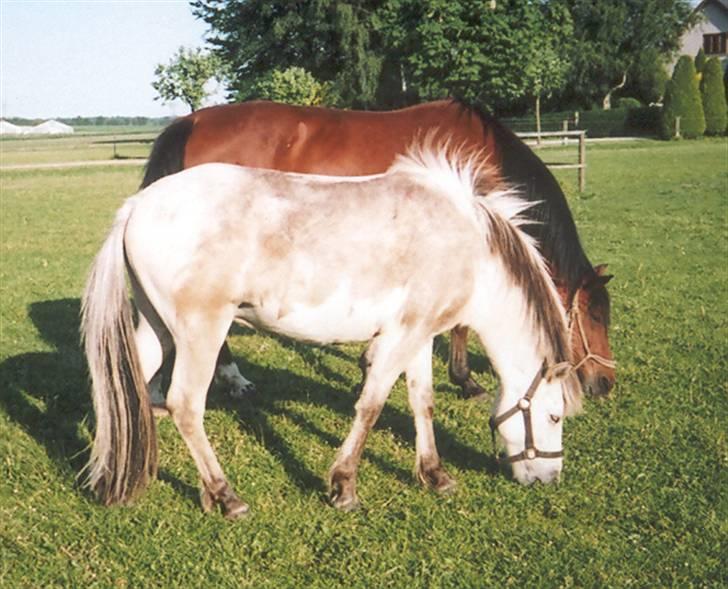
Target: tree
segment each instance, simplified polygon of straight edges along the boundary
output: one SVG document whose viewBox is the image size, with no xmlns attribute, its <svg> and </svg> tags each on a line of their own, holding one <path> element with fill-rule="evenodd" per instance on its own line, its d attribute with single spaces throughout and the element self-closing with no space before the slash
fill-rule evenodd
<svg viewBox="0 0 728 589">
<path fill-rule="evenodd" d="M 695 67 L 696 71 L 699 75 L 703 73 L 707 60 L 705 53 L 703 48 L 700 48 L 695 58 Z"/>
<path fill-rule="evenodd" d="M 454 95 L 493 109 L 510 108 L 532 96 L 536 78 L 526 75 L 526 69 L 541 71 L 541 82 L 546 84 L 546 62 L 534 68 L 533 61 L 542 57 L 539 47 L 544 44 L 553 48 L 552 55 L 564 55 L 563 39 L 568 38 L 570 23 L 566 10 L 557 11 L 552 7 L 562 7 L 564 1 L 500 0 L 494 9 L 490 2 L 482 0 L 364 0 L 357 1 L 303 0 L 294 3 L 281 0 L 193 0 L 194 13 L 210 25 L 212 32 L 208 40 L 222 60 L 231 65 L 233 98 L 243 100 L 252 97 L 259 82 L 275 70 L 283 71 L 292 66 L 303 67 L 319 81 L 329 83 L 339 105 L 350 107 L 385 107 Z M 548 75 L 550 85 L 557 79 Z"/>
<path fill-rule="evenodd" d="M 607 2 L 595 2 L 591 0 L 572 0 L 568 3 L 574 27 L 574 38 L 570 51 L 571 66 L 566 86 L 568 90 L 563 97 L 564 101 L 588 107 L 594 104 L 609 106 L 612 93 L 630 83 L 631 78 L 639 77 L 645 54 L 649 55 L 654 64 L 655 55 L 668 55 L 677 50 L 682 33 L 695 22 L 696 16 L 693 12 L 690 0 L 611 0 Z"/>
<path fill-rule="evenodd" d="M 534 98 L 537 134 L 541 132 L 541 98 L 548 98 L 556 91 L 560 90 L 564 85 L 569 63 L 562 57 L 563 39 L 570 37 L 572 33 L 570 15 L 565 8 L 556 3 L 552 3 L 542 8 L 549 11 L 548 17 L 539 21 L 543 28 L 537 39 L 532 44 L 529 58 L 525 71 L 525 76 L 530 88 L 529 95 Z"/>
<path fill-rule="evenodd" d="M 205 88 L 206 83 L 213 78 L 222 78 L 222 66 L 217 56 L 200 49 L 186 49 L 181 46 L 167 65 L 158 64 L 155 70 L 155 81 L 151 84 L 160 96 L 154 98 L 169 102 L 179 99 L 186 103 L 192 111 L 197 110 L 209 94 Z"/>
<path fill-rule="evenodd" d="M 357 1 L 311 0 L 292 2 L 285 0 L 194 0 L 192 4 L 194 13 L 208 24 L 212 31 L 208 40 L 215 52 L 231 69 L 231 97 L 237 100 L 246 100 L 253 96 L 256 85 L 274 70 L 283 71 L 293 66 L 302 67 L 320 81 L 330 83 L 332 92 L 344 106 L 369 106 L 374 103 L 382 62 L 382 55 L 378 45 L 373 18 L 374 11 L 379 2 L 372 0 Z"/>
<path fill-rule="evenodd" d="M 495 5 L 481 0 L 403 0 L 385 3 L 387 8 L 380 10 L 381 35 L 400 65 L 401 72 L 410 93 L 420 101 L 455 95 L 493 110 L 510 110 L 541 93 L 562 82 L 553 73 L 560 69 L 560 60 L 555 58 L 564 53 L 564 40 L 569 37 L 572 24 L 566 10 L 557 10 L 563 4 L 556 0 L 547 3 L 524 0 L 502 0 Z"/>
<path fill-rule="evenodd" d="M 292 104 L 315 106 L 327 103 L 329 92 L 328 85 L 320 82 L 311 74 L 301 67 L 291 67 L 283 71 L 275 70 L 260 79 L 251 91 L 255 98 L 263 99 Z"/>
<path fill-rule="evenodd" d="M 706 127 L 705 132 L 709 135 L 721 135 L 725 133 L 728 122 L 727 108 L 725 90 L 722 78 L 723 72 L 719 60 L 715 57 L 711 57 L 706 63 L 703 69 L 703 75 L 701 80 L 700 87 L 705 118 Z"/>
<path fill-rule="evenodd" d="M 691 57 L 685 55 L 680 57 L 675 67 L 672 78 L 666 87 L 661 125 L 661 134 L 666 138 L 671 138 L 674 134 L 676 117 L 680 117 L 680 136 L 687 138 L 694 138 L 702 136 L 705 130 L 705 120 L 694 63 Z"/>
</svg>

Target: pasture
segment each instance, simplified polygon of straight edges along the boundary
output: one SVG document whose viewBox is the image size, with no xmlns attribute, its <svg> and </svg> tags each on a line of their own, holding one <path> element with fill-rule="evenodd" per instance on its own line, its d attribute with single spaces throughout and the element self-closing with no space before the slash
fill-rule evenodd
<svg viewBox="0 0 728 589">
<path fill-rule="evenodd" d="M 435 353 L 436 435 L 443 462 L 459 483 L 455 493 L 444 498 L 421 488 L 413 479 L 414 429 L 400 378 L 364 452 L 358 483 L 363 509 L 342 514 L 326 505 L 326 472 L 352 420 L 361 346 L 311 347 L 235 329 L 230 343 L 238 364 L 260 389 L 254 400 L 232 401 L 213 390 L 208 398 L 206 430 L 233 486 L 254 511 L 251 518 L 234 523 L 199 511 L 196 469 L 170 419 L 159 420 L 160 476 L 134 507 L 104 509 L 77 484 L 76 475 L 87 459 L 92 413 L 84 361 L 78 342 L 79 298 L 88 268 L 123 198 L 134 192 L 142 176 L 139 166 L 0 171 L 0 530 L 0 587 L 214 586 L 231 587 L 593 587 L 722 586 L 728 582 L 725 553 L 728 534 L 728 233 L 728 150 L 725 139 L 666 143 L 648 141 L 588 146 L 588 191 L 579 195 L 573 173 L 559 173 L 591 262 L 610 264 L 612 307 L 611 342 L 617 364 L 617 386 L 607 401 L 587 401 L 584 414 L 567 421 L 564 432 L 565 468 L 560 485 L 523 488 L 504 476 L 492 458 L 488 427 L 489 405 L 462 400 L 446 377 L 447 340 L 439 339 Z M 4 140 L 2 163 L 77 159 L 65 148 L 35 159 L 27 151 L 18 157 Z M 472 364 L 479 382 L 494 391 L 495 384 L 479 346 L 471 342 Z"/>
</svg>

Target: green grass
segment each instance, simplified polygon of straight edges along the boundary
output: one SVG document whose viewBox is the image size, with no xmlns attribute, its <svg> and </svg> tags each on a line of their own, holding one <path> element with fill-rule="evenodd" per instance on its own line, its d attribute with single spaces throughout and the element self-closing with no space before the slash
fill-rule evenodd
<svg viewBox="0 0 728 589">
<path fill-rule="evenodd" d="M 87 134 L 79 133 L 73 135 L 4 137 L 0 142 L 0 166 L 39 164 L 101 160 L 140 158 L 146 158 L 151 150 L 151 144 L 157 133 L 149 130 L 134 132 L 114 131 L 108 127 L 104 133 Z"/>
<path fill-rule="evenodd" d="M 120 203 L 139 184 L 141 168 L 99 168 L 0 172 L 0 523 L 0 587 L 128 586 L 317 587 L 717 587 L 728 583 L 726 564 L 728 456 L 728 270 L 726 141 L 712 141 L 588 146 L 588 192 L 578 195 L 574 171 L 560 172 L 585 246 L 594 263 L 609 262 L 613 307 L 612 344 L 618 365 L 618 386 L 607 402 L 587 402 L 585 414 L 566 423 L 564 442 L 567 456 L 563 480 L 559 486 L 522 488 L 498 472 L 489 455 L 488 407 L 459 400 L 445 373 L 446 340 L 439 340 L 435 359 L 437 439 L 445 464 L 460 483 L 456 494 L 441 499 L 413 481 L 414 434 L 402 382 L 398 383 L 365 452 L 358 485 L 365 509 L 352 514 L 341 514 L 325 505 L 325 474 L 352 420 L 359 346 L 320 349 L 238 331 L 231 339 L 237 361 L 262 391 L 255 403 L 232 402 L 213 392 L 208 400 L 206 429 L 233 486 L 254 509 L 252 518 L 234 524 L 198 511 L 196 468 L 171 422 L 160 421 L 161 476 L 134 507 L 104 509 L 75 484 L 75 475 L 86 460 L 92 408 L 77 336 L 79 297 L 87 269 Z M 474 368 L 484 370 L 483 354 L 473 345 Z M 493 389 L 493 376 L 478 374 L 480 381 Z"/>
</svg>

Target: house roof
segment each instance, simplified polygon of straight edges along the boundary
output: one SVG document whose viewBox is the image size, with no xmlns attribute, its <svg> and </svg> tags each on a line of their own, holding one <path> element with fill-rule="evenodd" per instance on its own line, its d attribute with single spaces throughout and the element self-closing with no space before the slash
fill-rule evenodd
<svg viewBox="0 0 728 589">
<path fill-rule="evenodd" d="M 727 12 L 728 12 L 728 0 L 702 0 L 694 9 L 695 12 L 702 11 L 707 4 L 715 4 L 717 5 Z"/>
</svg>

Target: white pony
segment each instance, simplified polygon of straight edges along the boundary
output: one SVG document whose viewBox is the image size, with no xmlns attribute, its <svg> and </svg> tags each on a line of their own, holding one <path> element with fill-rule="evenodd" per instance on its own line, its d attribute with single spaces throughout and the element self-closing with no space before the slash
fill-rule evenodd
<svg viewBox="0 0 728 589">
<path fill-rule="evenodd" d="M 433 432 L 432 338 L 461 324 L 476 330 L 502 383 L 491 424 L 503 438 L 515 478 L 524 484 L 556 480 L 562 468 L 562 417 L 580 401 L 580 387 L 570 371 L 567 331 L 563 309 L 536 246 L 518 227 L 525 204 L 505 188 L 493 188 L 495 175 L 475 158 L 447 148 L 414 147 L 384 174 L 362 178 L 310 176 L 221 164 L 201 165 L 164 178 L 126 201 L 92 267 L 83 298 L 82 330 L 92 383 L 97 432 L 88 468 L 88 482 L 105 504 L 129 502 L 156 474 L 156 432 L 146 384 L 174 348 L 175 363 L 165 404 L 197 465 L 201 479 L 203 509 L 219 505 L 228 518 L 245 515 L 249 507 L 231 490 L 203 428 L 205 401 L 218 353 L 232 321 L 299 340 L 320 343 L 370 341 L 362 362 L 365 375 L 353 425 L 330 471 L 331 502 L 345 510 L 357 506 L 356 475 L 366 437 L 379 415 L 395 380 L 404 371 L 416 428 L 416 472 L 421 482 L 443 492 L 455 484 L 440 463 Z M 140 318 L 135 332 L 124 280 L 128 274 Z M 479 195 L 477 186 L 489 186 L 488 194 Z"/>
</svg>

